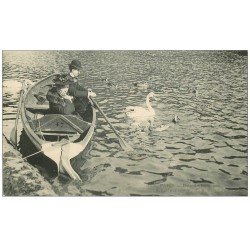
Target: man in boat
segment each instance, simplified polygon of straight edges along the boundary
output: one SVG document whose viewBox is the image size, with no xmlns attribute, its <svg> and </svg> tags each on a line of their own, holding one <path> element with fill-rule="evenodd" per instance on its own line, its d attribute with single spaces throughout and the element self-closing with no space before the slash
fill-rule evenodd
<svg viewBox="0 0 250 250">
<path fill-rule="evenodd" d="M 80 115 L 82 117 L 84 117 L 84 113 L 86 112 L 88 106 L 90 105 L 89 98 L 91 96 L 95 97 L 97 95 L 90 89 L 88 89 L 78 82 L 78 77 L 80 74 L 82 69 L 81 62 L 78 60 L 73 60 L 69 65 L 69 70 L 70 70 L 69 74 L 65 76 L 65 79 L 69 81 L 70 82 L 69 87 L 69 92 L 68 90 L 69 95 L 73 96 L 73 102 L 75 109 L 76 113 Z"/>
<path fill-rule="evenodd" d="M 49 102 L 50 112 L 52 113 L 70 115 L 68 114 L 72 114 L 75 112 L 75 108 L 73 103 L 72 101 L 73 97 L 69 95 L 68 94 L 68 93 L 70 82 L 66 79 L 58 75 L 54 80 L 55 85 L 48 92 L 46 96 L 46 97 Z"/>
</svg>

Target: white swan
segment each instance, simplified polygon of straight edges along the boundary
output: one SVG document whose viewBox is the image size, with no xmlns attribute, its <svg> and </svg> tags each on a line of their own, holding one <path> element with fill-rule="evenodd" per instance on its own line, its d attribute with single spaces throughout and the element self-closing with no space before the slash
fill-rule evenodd
<svg viewBox="0 0 250 250">
<path fill-rule="evenodd" d="M 150 98 L 154 98 L 155 100 L 155 94 L 152 92 L 151 92 L 147 95 L 146 100 L 146 102 L 147 108 L 145 108 L 137 106 L 130 106 L 125 109 L 125 112 L 128 117 L 133 119 L 142 120 L 147 120 L 155 115 L 155 111 L 154 110 L 150 104 Z"/>
</svg>

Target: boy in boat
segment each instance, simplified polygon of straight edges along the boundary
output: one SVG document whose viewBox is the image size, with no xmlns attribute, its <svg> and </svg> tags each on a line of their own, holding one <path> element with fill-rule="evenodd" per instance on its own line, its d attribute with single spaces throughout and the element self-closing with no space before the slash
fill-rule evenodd
<svg viewBox="0 0 250 250">
<path fill-rule="evenodd" d="M 91 89 L 87 89 L 82 85 L 78 82 L 78 76 L 79 76 L 82 69 L 81 62 L 78 60 L 73 60 L 69 65 L 69 70 L 70 70 L 69 74 L 65 76 L 65 79 L 69 81 L 70 82 L 69 87 L 69 92 L 68 90 L 69 95 L 73 96 L 73 103 L 75 108 L 76 114 L 77 112 L 80 116 L 84 117 L 84 113 L 86 112 L 88 105 L 90 105 L 89 98 L 91 96 L 95 97 L 96 95 Z"/>
<path fill-rule="evenodd" d="M 55 85 L 48 92 L 46 96 L 46 97 L 49 102 L 50 112 L 52 113 L 70 115 L 68 114 L 73 114 L 75 110 L 74 106 L 72 102 L 72 96 L 68 95 L 68 91 L 70 82 L 66 79 L 58 75 L 54 80 Z"/>
</svg>

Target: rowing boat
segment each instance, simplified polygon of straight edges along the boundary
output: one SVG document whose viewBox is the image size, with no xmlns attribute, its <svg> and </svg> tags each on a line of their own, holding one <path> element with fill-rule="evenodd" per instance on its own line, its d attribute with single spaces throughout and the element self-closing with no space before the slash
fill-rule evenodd
<svg viewBox="0 0 250 250">
<path fill-rule="evenodd" d="M 21 110 L 21 117 L 24 130 L 30 140 L 37 150 L 55 162 L 59 173 L 67 173 L 72 179 L 80 180 L 80 177 L 74 168 L 74 159 L 78 156 L 87 153 L 93 136 L 96 122 L 96 112 L 93 105 L 89 105 L 84 117 L 73 115 L 52 114 L 49 109 L 49 104 L 46 99 L 46 95 L 49 89 L 54 85 L 53 80 L 56 75 L 51 75 L 28 88 L 24 95 Z"/>
</svg>

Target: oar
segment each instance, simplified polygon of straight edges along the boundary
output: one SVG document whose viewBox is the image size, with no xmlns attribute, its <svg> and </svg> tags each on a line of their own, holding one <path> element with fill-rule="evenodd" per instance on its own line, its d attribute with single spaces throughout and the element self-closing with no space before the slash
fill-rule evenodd
<svg viewBox="0 0 250 250">
<path fill-rule="evenodd" d="M 129 151 L 133 150 L 131 146 L 127 144 L 123 138 L 122 139 L 118 132 L 111 123 L 108 118 L 104 113 L 102 110 L 93 98 L 91 96 L 89 97 L 95 106 L 100 112 L 104 118 L 110 126 L 111 128 L 114 132 L 118 138 L 120 145 L 121 146 L 123 150 L 128 151 Z"/>
<path fill-rule="evenodd" d="M 21 108 L 23 97 L 25 85 L 25 83 L 23 83 L 22 86 L 20 93 L 20 95 L 18 107 L 16 116 L 15 125 L 12 130 L 10 136 L 10 140 L 14 147 L 17 148 L 17 128 L 19 117 L 19 113 L 20 115 Z"/>
</svg>

